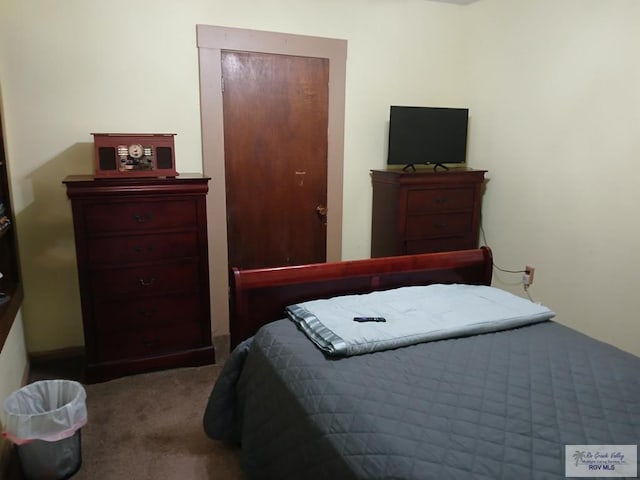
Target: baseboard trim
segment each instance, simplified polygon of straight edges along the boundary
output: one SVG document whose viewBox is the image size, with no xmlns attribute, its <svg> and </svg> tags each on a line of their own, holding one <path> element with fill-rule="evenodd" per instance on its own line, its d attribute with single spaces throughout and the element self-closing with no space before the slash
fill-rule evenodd
<svg viewBox="0 0 640 480">
<path fill-rule="evenodd" d="M 82 346 L 75 347 L 69 347 L 58 349 L 46 351 L 34 352 L 30 352 L 29 355 L 30 360 L 38 362 L 38 361 L 57 360 L 69 358 L 79 357 L 85 355 L 85 348 Z"/>
</svg>

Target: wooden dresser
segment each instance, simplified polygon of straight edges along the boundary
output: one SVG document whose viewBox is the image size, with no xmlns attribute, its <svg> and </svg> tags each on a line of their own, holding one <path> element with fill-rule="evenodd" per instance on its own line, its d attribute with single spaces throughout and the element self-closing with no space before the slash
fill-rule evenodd
<svg viewBox="0 0 640 480">
<path fill-rule="evenodd" d="M 173 178 L 130 178 L 96 179 L 91 176 L 69 176 L 64 181 L 72 208 L 87 364 L 86 381 L 94 382 L 129 374 L 152 370 L 213 363 L 215 359 L 211 335 L 209 290 L 206 200 L 209 179 L 200 175 L 183 175 Z"/>
<path fill-rule="evenodd" d="M 481 198 L 483 189 L 485 171 L 460 168 L 453 168 L 446 171 L 427 170 L 414 172 L 407 172 L 395 170 L 372 170 L 373 202 L 371 250 L 371 257 L 379 257 L 477 248 L 479 235 Z"/>
</svg>

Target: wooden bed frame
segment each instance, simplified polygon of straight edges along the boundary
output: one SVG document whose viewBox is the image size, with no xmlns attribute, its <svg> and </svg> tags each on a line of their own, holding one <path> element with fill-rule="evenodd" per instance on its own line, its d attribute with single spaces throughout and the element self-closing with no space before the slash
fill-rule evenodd
<svg viewBox="0 0 640 480">
<path fill-rule="evenodd" d="M 324 263 L 295 266 L 242 270 L 232 267 L 230 301 L 231 314 L 230 331 L 232 348 L 245 339 L 255 334 L 260 327 L 268 323 L 285 317 L 285 307 L 299 302 L 348 294 L 359 294 L 405 286 L 445 283 L 457 283 L 483 285 L 491 285 L 493 263 L 491 250 L 486 246 L 476 249 L 437 253 Z"/>
</svg>

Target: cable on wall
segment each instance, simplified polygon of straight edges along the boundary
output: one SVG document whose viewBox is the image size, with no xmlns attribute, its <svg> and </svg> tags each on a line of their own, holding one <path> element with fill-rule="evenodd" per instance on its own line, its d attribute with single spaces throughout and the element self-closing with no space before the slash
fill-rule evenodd
<svg viewBox="0 0 640 480">
<path fill-rule="evenodd" d="M 492 258 L 492 267 L 499 271 L 510 274 L 522 274 L 523 276 L 521 282 L 523 286 L 524 291 L 526 295 L 530 301 L 535 303 L 529 291 L 529 283 L 526 279 L 529 272 L 524 269 L 515 270 L 502 268 L 495 263 L 495 254 Z M 487 241 L 485 232 L 482 221 L 482 217 L 480 214 L 480 230 L 482 238 L 483 245 L 491 248 Z"/>
</svg>

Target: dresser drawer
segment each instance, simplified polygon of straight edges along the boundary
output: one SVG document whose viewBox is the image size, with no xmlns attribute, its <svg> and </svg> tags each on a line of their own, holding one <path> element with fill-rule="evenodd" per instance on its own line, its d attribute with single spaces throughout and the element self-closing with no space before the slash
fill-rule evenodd
<svg viewBox="0 0 640 480">
<path fill-rule="evenodd" d="M 142 201 L 127 203 L 101 203 L 87 204 L 85 212 L 85 220 L 89 233 L 145 231 L 157 229 L 162 229 L 192 227 L 197 225 L 197 210 L 195 200 L 183 199 L 185 200 L 159 201 Z"/>
<path fill-rule="evenodd" d="M 185 260 L 180 262 L 134 267 L 94 269 L 91 274 L 93 297 L 102 298 L 118 295 L 132 295 L 136 296 L 143 295 L 156 295 L 185 292 L 198 292 L 198 263 L 193 260 Z"/>
<path fill-rule="evenodd" d="M 477 246 L 470 237 L 466 236 L 464 237 L 447 237 L 427 239 L 419 239 L 406 241 L 403 254 L 408 254 L 408 255 L 434 252 L 438 252 L 476 248 Z"/>
<path fill-rule="evenodd" d="M 421 238 L 468 235 L 471 228 L 473 216 L 472 212 L 456 213 L 417 215 L 407 216 L 405 233 L 407 238 Z"/>
<path fill-rule="evenodd" d="M 173 325 L 179 328 L 182 322 L 200 320 L 202 316 L 199 297 L 193 293 L 180 294 L 156 297 L 142 297 L 114 302 L 110 301 L 97 302 L 94 306 L 94 319 L 96 332 L 100 335 L 122 333 L 134 330 L 149 329 L 154 330 L 160 327 Z"/>
<path fill-rule="evenodd" d="M 149 234 L 107 237 L 96 237 L 88 245 L 89 261 L 91 265 L 122 263 L 160 259 L 179 258 L 196 256 L 198 252 L 198 235 L 196 231 L 159 234 Z"/>
<path fill-rule="evenodd" d="M 407 214 L 437 211 L 456 210 L 469 210 L 473 209 L 475 192 L 474 188 L 449 188 L 410 190 L 407 193 Z"/>
<path fill-rule="evenodd" d="M 201 347 L 207 343 L 202 337 L 202 327 L 194 320 L 177 325 L 169 325 L 147 330 L 137 330 L 100 336 L 97 341 L 97 355 L 99 361 L 106 361 L 121 360 L 131 358 L 140 358 L 171 353 Z"/>
</svg>

